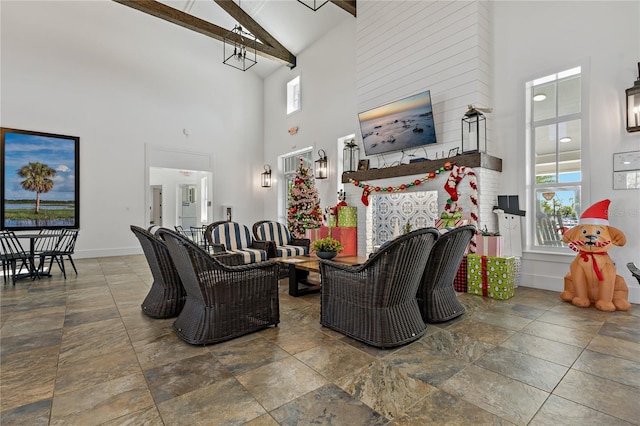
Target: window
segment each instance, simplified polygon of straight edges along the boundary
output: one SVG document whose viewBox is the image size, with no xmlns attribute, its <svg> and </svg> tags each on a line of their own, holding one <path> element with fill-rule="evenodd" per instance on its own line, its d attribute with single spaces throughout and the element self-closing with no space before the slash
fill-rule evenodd
<svg viewBox="0 0 640 426">
<path fill-rule="evenodd" d="M 583 125 L 582 106 L 582 82 L 581 67 L 577 67 L 528 82 L 526 86 L 527 92 L 528 142 L 531 159 L 531 174 L 530 179 L 532 190 L 530 194 L 533 200 L 534 212 L 534 231 L 531 244 L 534 248 L 563 247 L 561 240 L 563 232 L 576 224 L 579 216 L 581 201 L 582 163 L 582 130 Z"/>
<path fill-rule="evenodd" d="M 287 83 L 287 115 L 297 111 L 301 109 L 300 94 L 300 75 L 295 78 Z"/>
<path fill-rule="evenodd" d="M 312 158 L 312 148 L 305 148 L 305 149 L 286 154 L 282 158 L 282 166 L 284 187 L 283 185 L 284 196 L 280 198 L 283 202 L 280 216 L 283 223 L 287 223 L 287 214 L 289 202 L 289 194 L 295 178 L 299 165 L 299 159 L 303 158 L 303 165 L 308 168 L 312 174 L 314 173 L 313 168 L 314 162 Z"/>
</svg>

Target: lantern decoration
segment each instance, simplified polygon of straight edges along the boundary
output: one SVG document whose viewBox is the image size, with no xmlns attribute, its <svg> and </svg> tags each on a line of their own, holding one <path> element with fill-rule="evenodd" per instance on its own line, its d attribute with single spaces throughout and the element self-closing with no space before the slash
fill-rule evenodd
<svg viewBox="0 0 640 426">
<path fill-rule="evenodd" d="M 345 141 L 345 146 L 343 152 L 343 173 L 347 173 L 354 172 L 358 170 L 359 157 L 359 148 L 354 139 L 349 140 Z"/>
<path fill-rule="evenodd" d="M 627 132 L 636 132 L 640 131 L 640 61 L 638 64 L 638 78 L 635 82 L 633 87 L 626 89 L 626 128 Z"/>
<path fill-rule="evenodd" d="M 264 187 L 271 187 L 272 182 L 271 177 L 271 169 L 269 165 L 268 164 L 264 166 L 264 170 L 265 170 L 261 175 L 261 186 Z"/>
<path fill-rule="evenodd" d="M 470 104 L 467 111 L 463 116 L 461 122 L 462 153 L 479 152 L 486 152 L 486 118 L 480 109 Z"/>
<path fill-rule="evenodd" d="M 324 150 L 321 149 L 318 151 L 319 159 L 315 161 L 315 179 L 325 179 L 328 177 L 327 162 L 327 158 L 326 154 Z"/>
</svg>

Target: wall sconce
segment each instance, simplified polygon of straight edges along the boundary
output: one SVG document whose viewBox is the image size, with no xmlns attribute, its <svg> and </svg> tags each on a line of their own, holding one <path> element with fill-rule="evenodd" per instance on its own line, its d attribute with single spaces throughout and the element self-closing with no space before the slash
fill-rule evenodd
<svg viewBox="0 0 640 426">
<path fill-rule="evenodd" d="M 261 186 L 264 187 L 271 187 L 271 169 L 269 165 L 268 164 L 264 166 L 264 170 L 265 170 L 261 175 Z"/>
<path fill-rule="evenodd" d="M 633 87 L 626 89 L 626 130 L 629 132 L 636 132 L 640 131 L 640 61 L 638 64 L 638 78 L 635 82 Z"/>
<path fill-rule="evenodd" d="M 327 159 L 326 154 L 324 150 L 321 149 L 317 152 L 320 158 L 315 161 L 315 179 L 326 179 L 328 174 L 327 169 Z"/>
<path fill-rule="evenodd" d="M 314 11 L 316 11 L 325 4 L 328 3 L 328 0 L 298 0 L 298 2 L 306 6 Z"/>
</svg>

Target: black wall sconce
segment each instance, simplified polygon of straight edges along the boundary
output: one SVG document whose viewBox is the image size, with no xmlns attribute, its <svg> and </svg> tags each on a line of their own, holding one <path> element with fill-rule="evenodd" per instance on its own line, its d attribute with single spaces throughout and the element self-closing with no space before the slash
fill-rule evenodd
<svg viewBox="0 0 640 426">
<path fill-rule="evenodd" d="M 633 87 L 626 89 L 626 130 L 629 132 L 636 132 L 640 131 L 640 61 L 638 64 L 638 78 L 635 82 Z"/>
<path fill-rule="evenodd" d="M 272 182 L 271 177 L 271 169 L 269 165 L 268 164 L 264 166 L 264 170 L 265 170 L 261 175 L 261 186 L 264 187 L 271 187 Z"/>
<path fill-rule="evenodd" d="M 319 159 L 315 161 L 315 179 L 326 179 L 328 175 L 327 164 L 327 158 L 326 154 L 324 150 L 321 149 L 318 151 Z"/>
</svg>

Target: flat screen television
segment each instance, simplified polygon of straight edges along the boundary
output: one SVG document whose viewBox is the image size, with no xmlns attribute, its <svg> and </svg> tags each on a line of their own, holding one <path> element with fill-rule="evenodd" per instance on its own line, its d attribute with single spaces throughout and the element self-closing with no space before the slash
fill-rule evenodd
<svg viewBox="0 0 640 426">
<path fill-rule="evenodd" d="M 436 143 L 436 136 L 434 124 L 430 91 L 429 90 L 359 113 L 358 116 L 362 135 L 365 154 L 369 156 L 392 151 L 408 150 Z"/>
</svg>

